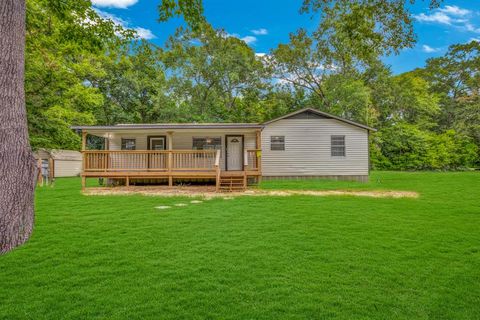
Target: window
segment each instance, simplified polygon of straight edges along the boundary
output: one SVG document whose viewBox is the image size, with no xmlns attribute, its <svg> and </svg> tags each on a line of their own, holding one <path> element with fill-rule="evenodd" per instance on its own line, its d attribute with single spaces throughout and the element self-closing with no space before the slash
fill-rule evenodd
<svg viewBox="0 0 480 320">
<path fill-rule="evenodd" d="M 121 150 L 135 150 L 136 148 L 136 139 L 123 139 L 122 137 L 121 142 Z"/>
<path fill-rule="evenodd" d="M 271 150 L 285 150 L 285 137 L 283 136 L 271 136 Z"/>
<path fill-rule="evenodd" d="M 220 150 L 221 148 L 221 137 L 193 137 L 193 149 L 196 150 Z"/>
<path fill-rule="evenodd" d="M 345 136 L 331 136 L 331 156 L 343 156 L 343 158 L 346 154 L 345 149 L 346 151 L 345 142 Z"/>
</svg>

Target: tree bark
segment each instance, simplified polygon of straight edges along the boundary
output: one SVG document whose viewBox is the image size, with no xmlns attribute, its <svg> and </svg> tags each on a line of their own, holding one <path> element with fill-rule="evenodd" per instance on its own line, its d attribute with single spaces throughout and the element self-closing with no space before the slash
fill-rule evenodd
<svg viewBox="0 0 480 320">
<path fill-rule="evenodd" d="M 25 0 L 0 0 L 0 7 L 0 254 L 5 253 L 22 244 L 29 239 L 34 224 L 34 191 L 37 172 L 37 167 L 29 145 L 25 103 L 24 82 L 25 19 Z"/>
</svg>

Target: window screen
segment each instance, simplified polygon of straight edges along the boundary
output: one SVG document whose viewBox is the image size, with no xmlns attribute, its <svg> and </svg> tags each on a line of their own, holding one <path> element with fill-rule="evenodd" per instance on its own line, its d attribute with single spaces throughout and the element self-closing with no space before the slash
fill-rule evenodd
<svg viewBox="0 0 480 320">
<path fill-rule="evenodd" d="M 283 136 L 271 136 L 271 150 L 285 150 L 285 137 Z"/>
<path fill-rule="evenodd" d="M 123 139 L 122 137 L 121 144 L 121 149 L 124 150 L 135 150 L 136 148 L 136 139 Z"/>
<path fill-rule="evenodd" d="M 331 156 L 345 156 L 346 152 L 345 144 L 345 136 L 331 136 Z"/>
<path fill-rule="evenodd" d="M 221 137 L 193 137 L 193 149 L 196 150 L 220 150 L 221 148 Z"/>
</svg>

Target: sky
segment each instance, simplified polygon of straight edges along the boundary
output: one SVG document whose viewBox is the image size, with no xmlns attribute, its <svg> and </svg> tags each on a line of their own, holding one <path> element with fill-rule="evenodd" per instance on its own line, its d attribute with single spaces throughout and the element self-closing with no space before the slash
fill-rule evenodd
<svg viewBox="0 0 480 320">
<path fill-rule="evenodd" d="M 281 43 L 287 43 L 289 34 L 301 27 L 313 32 L 318 24 L 318 17 L 298 13 L 303 0 L 203 0 L 203 4 L 207 21 L 217 28 L 223 29 L 229 34 L 237 37 L 249 44 L 256 53 L 261 54 L 267 53 Z M 383 59 L 385 63 L 391 66 L 393 72 L 397 74 L 425 66 L 426 59 L 444 55 L 450 45 L 469 42 L 473 40 L 480 40 L 480 0 L 444 0 L 438 9 L 430 10 L 428 6 L 428 1 L 417 0 L 417 3 L 410 8 L 414 16 L 414 26 L 417 37 L 417 42 L 414 48 L 404 49 L 397 55 L 388 56 Z M 102 16 L 110 18 L 123 26 L 137 30 L 140 37 L 147 39 L 158 45 L 163 46 L 168 37 L 172 35 L 177 27 L 183 25 L 183 21 L 179 19 L 172 19 L 166 22 L 159 23 L 157 7 L 161 0 L 92 0 L 93 5 Z"/>
</svg>

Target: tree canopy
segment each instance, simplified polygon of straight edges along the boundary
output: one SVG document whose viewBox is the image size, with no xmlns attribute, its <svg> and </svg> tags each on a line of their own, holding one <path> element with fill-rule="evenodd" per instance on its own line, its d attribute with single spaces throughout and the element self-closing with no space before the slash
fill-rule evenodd
<svg viewBox="0 0 480 320">
<path fill-rule="evenodd" d="M 427 60 L 427 67 L 396 75 L 381 61 L 381 57 L 415 45 L 415 37 L 407 0 L 360 0 L 352 1 L 304 0 L 301 12 L 321 15 L 317 30 L 310 33 L 303 29 L 293 31 L 288 42 L 280 44 L 265 56 L 259 56 L 242 40 L 212 26 L 204 19 L 201 0 L 162 1 L 158 8 L 160 22 L 179 15 L 185 16 L 186 25 L 170 37 L 164 46 L 159 47 L 145 40 L 136 40 L 134 31 L 122 29 L 111 21 L 103 19 L 92 9 L 89 1 L 27 0 L 26 96 L 31 143 L 34 148 L 41 147 L 79 149 L 79 137 L 69 129 L 70 125 L 169 122 L 260 122 L 303 107 L 312 107 L 376 127 L 380 130 L 371 136 L 371 158 L 373 166 L 380 169 L 457 169 L 479 166 L 480 126 L 479 73 L 480 67 L 479 42 L 453 45 L 443 57 Z M 432 8 L 439 5 L 439 1 L 426 1 Z"/>
</svg>

